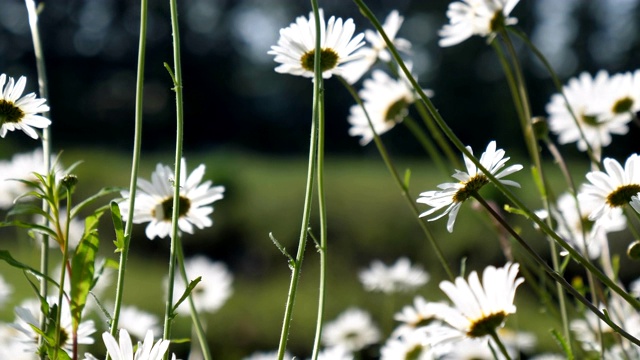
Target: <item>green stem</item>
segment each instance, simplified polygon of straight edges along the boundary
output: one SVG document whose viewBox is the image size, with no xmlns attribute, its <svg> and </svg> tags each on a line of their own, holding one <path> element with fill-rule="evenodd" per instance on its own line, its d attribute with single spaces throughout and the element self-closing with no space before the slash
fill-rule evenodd
<svg viewBox="0 0 640 360">
<path fill-rule="evenodd" d="M 201 318 L 198 313 L 191 293 L 188 299 L 190 310 L 190 314 L 194 327 L 195 332 L 199 342 L 204 360 L 212 360 L 211 355 L 203 325 L 202 326 Z M 190 281 L 186 272 L 184 255 L 180 238 L 178 236 L 177 255 L 177 260 L 180 264 L 179 268 L 185 287 L 188 286 Z"/>
<path fill-rule="evenodd" d="M 539 226 L 541 230 L 548 234 L 577 261 L 606 285 L 621 296 L 636 309 L 640 309 L 640 302 L 616 284 L 604 274 L 587 259 L 580 254 L 558 235 L 543 221 L 521 201 L 504 185 L 497 180 L 464 145 L 447 124 L 441 116 L 431 101 L 420 87 L 402 60 L 396 48 L 386 35 L 382 31 L 382 26 L 368 7 L 364 4 L 363 0 L 353 0 L 357 5 L 363 14 L 371 21 L 374 26 L 381 34 L 387 45 L 389 50 L 426 106 L 430 114 L 446 136 L 453 144 L 460 151 L 474 163 L 477 167 L 498 189 L 501 192 L 529 218 Z"/>
<path fill-rule="evenodd" d="M 180 213 L 180 202 L 181 176 L 182 172 L 181 165 L 182 161 L 183 141 L 184 116 L 183 107 L 183 83 L 180 50 L 180 40 L 178 16 L 177 0 L 170 0 L 171 23 L 173 36 L 173 51 L 174 65 L 173 72 L 174 90 L 176 94 L 176 128 L 175 177 L 173 185 L 174 189 L 172 213 L 172 222 L 168 282 L 167 296 L 165 309 L 164 328 L 163 339 L 170 340 L 173 315 L 173 297 L 177 246 L 179 233 L 178 224 Z M 164 354 L 164 360 L 168 359 L 169 354 Z"/>
<path fill-rule="evenodd" d="M 312 0 L 312 6 L 315 23 L 315 31 L 316 37 L 315 41 L 314 62 L 314 76 L 312 121 L 310 139 L 309 157 L 302 222 L 297 253 L 295 261 L 292 265 L 292 272 L 279 344 L 277 360 L 283 360 L 286 351 L 286 347 L 290 330 L 292 316 L 303 259 L 306 246 L 307 234 L 309 226 L 313 191 L 313 184 L 317 168 L 319 136 L 320 99 L 322 87 L 321 52 L 321 42 L 320 35 L 321 33 L 319 12 L 316 0 Z"/>
<path fill-rule="evenodd" d="M 54 350 L 54 359 L 57 359 L 59 348 L 60 350 L 61 320 L 62 305 L 64 290 L 64 285 L 66 278 L 66 268 L 68 265 L 68 239 L 70 219 L 71 203 L 71 192 L 69 188 L 66 188 L 67 202 L 66 212 L 67 218 L 66 225 L 64 231 L 59 231 L 57 232 L 61 235 L 63 256 L 59 282 L 58 307 L 55 327 L 55 342 L 56 346 Z M 74 343 L 77 341 L 77 327 L 73 324 L 74 333 L 72 336 Z M 57 228 L 61 230 L 60 225 L 60 217 L 56 215 Z M 77 359 L 77 348 L 76 346 L 72 355 L 74 360 Z M 55 182 L 49 185 L 56 187 Z"/>
<path fill-rule="evenodd" d="M 39 91 L 41 98 L 48 99 L 48 82 L 42 43 L 40 37 L 38 25 L 38 14 L 35 2 L 34 0 L 25 0 L 28 16 L 29 25 L 33 43 L 38 77 Z M 51 155 L 50 128 L 46 127 L 42 132 L 43 165 L 45 173 L 49 173 L 51 168 Z M 40 265 L 40 272 L 48 275 L 49 261 L 49 237 L 43 234 L 41 238 Z M 40 279 L 40 296 L 45 299 L 48 297 L 48 284 L 46 278 Z M 44 314 L 40 314 L 40 329 L 44 329 L 46 325 L 46 318 Z M 42 203 L 42 210 L 49 214 L 49 207 L 45 199 Z M 45 118 L 50 118 L 50 113 L 46 112 L 42 114 Z M 44 338 L 38 337 L 38 345 L 42 344 Z M 44 227 L 49 225 L 47 219 L 44 219 Z M 43 353 L 40 358 L 44 360 L 45 356 Z"/>
<path fill-rule="evenodd" d="M 621 335 L 637 345 L 640 345 L 640 340 L 631 335 L 612 321 L 594 305 L 574 288 L 560 275 L 545 262 L 526 242 L 504 219 L 504 218 L 494 211 L 491 206 L 477 193 L 472 196 L 507 230 L 526 251 L 528 255 L 552 277 L 556 282 L 561 284 L 565 290 L 572 294 L 575 298 L 581 302 L 595 314 L 617 332 Z"/>
<path fill-rule="evenodd" d="M 447 274 L 452 282 L 455 278 L 442 252 L 433 235 L 425 223 L 419 217 L 420 213 L 416 205 L 413 197 L 409 194 L 408 185 L 402 181 L 380 137 L 376 132 L 374 128 L 368 113 L 362 101 L 353 87 L 340 77 L 340 79 L 343 85 L 350 93 L 357 103 L 363 110 L 373 134 L 373 140 L 387 168 L 400 189 L 402 194 L 410 208 L 414 216 L 417 220 L 422 230 L 433 249 L 441 265 Z"/>
<path fill-rule="evenodd" d="M 134 140 L 129 188 L 128 211 L 126 222 L 123 243 L 120 254 L 113 314 L 110 326 L 110 334 L 116 338 L 118 330 L 118 325 L 123 299 L 124 288 L 126 269 L 132 232 L 138 174 L 140 159 L 142 135 L 143 104 L 144 84 L 145 51 L 146 47 L 146 39 L 148 12 L 147 0 L 141 0 L 140 9 L 140 31 L 138 55 L 136 87 L 134 130 Z M 105 359 L 109 359 L 108 352 Z"/>
<path fill-rule="evenodd" d="M 504 355 L 507 360 L 511 360 L 511 358 L 504 344 L 500 339 L 496 331 L 494 329 L 489 335 L 494 341 L 500 350 L 500 352 Z"/>
</svg>

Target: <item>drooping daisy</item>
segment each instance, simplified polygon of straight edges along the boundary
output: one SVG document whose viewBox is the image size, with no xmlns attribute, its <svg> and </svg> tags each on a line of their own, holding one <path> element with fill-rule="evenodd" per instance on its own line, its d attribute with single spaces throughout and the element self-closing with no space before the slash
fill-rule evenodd
<svg viewBox="0 0 640 360">
<path fill-rule="evenodd" d="M 143 342 L 138 344 L 137 349 L 134 353 L 131 339 L 126 329 L 119 329 L 119 342 L 108 332 L 104 332 L 102 336 L 105 346 L 110 357 L 114 360 L 162 360 L 168 350 L 170 344 L 170 340 L 165 340 L 159 339 L 154 343 L 153 331 L 148 330 Z M 85 354 L 85 360 L 97 360 L 94 356 L 90 354 Z M 172 358 L 175 359 L 175 354 Z"/>
<path fill-rule="evenodd" d="M 369 313 L 361 309 L 355 308 L 350 308 L 345 311 L 334 320 L 326 324 L 322 334 L 322 341 L 325 346 L 329 347 L 340 346 L 354 352 L 362 349 L 379 341 L 381 337 L 381 333 L 375 325 Z"/>
<path fill-rule="evenodd" d="M 274 70 L 279 73 L 285 73 L 310 78 L 314 77 L 314 60 L 316 33 L 314 16 L 311 12 L 308 19 L 303 16 L 298 17 L 295 22 L 288 27 L 280 30 L 280 36 L 277 45 L 272 46 L 268 54 L 275 55 L 275 61 L 281 64 Z M 321 66 L 323 78 L 329 78 L 333 75 L 344 76 L 344 64 L 358 58 L 352 53 L 365 44 L 363 39 L 364 33 L 354 36 L 355 26 L 352 19 L 343 20 L 332 16 L 325 25 L 323 13 L 320 9 L 320 20 Z"/>
<path fill-rule="evenodd" d="M 198 277 L 202 278 L 193 290 L 191 294 L 196 308 L 199 312 L 203 312 L 215 313 L 228 299 L 232 293 L 232 286 L 233 276 L 224 263 L 210 260 L 204 256 L 198 255 L 185 261 L 186 272 L 190 282 Z M 176 276 L 176 280 L 174 292 L 174 301 L 177 301 L 182 295 L 186 288 L 181 276 Z M 185 300 L 178 308 L 178 314 L 189 315 L 190 313 L 189 303 Z"/>
<path fill-rule="evenodd" d="M 374 138 L 374 135 L 366 115 L 368 114 L 376 134 L 381 135 L 392 129 L 395 125 L 403 121 L 409 112 L 409 106 L 416 100 L 416 95 L 406 79 L 402 77 L 396 80 L 392 78 L 383 71 L 375 69 L 372 73 L 372 78 L 364 81 L 362 90 L 360 90 L 359 95 L 363 102 L 367 114 L 360 105 L 353 105 L 350 110 L 348 121 L 351 125 L 349 132 L 349 136 L 361 136 L 360 145 L 365 146 Z M 427 96 L 433 96 L 432 92 L 427 89 Z"/>
<path fill-rule="evenodd" d="M 364 46 L 358 50 L 355 55 L 359 56 L 359 59 L 352 61 L 345 65 L 346 72 L 342 75 L 348 83 L 352 84 L 359 80 L 375 63 L 379 59 L 385 62 L 390 62 L 392 58 L 386 43 L 379 32 L 369 29 L 365 30 L 365 38 L 368 42 L 370 46 Z M 397 10 L 393 10 L 386 18 L 382 27 L 389 40 L 393 43 L 397 50 L 406 53 L 411 52 L 411 44 L 408 40 L 401 38 L 397 38 L 396 36 L 404 20 Z"/>
<path fill-rule="evenodd" d="M 170 235 L 171 229 L 174 189 L 173 184 L 174 174 L 172 168 L 158 163 L 155 171 L 152 175 L 150 182 L 144 179 L 138 179 L 138 191 L 136 196 L 133 222 L 137 224 L 148 222 L 145 233 L 148 238 L 152 241 L 156 236 L 164 238 Z M 187 177 L 186 161 L 183 157 L 181 166 L 180 195 L 180 207 L 178 225 L 180 230 L 190 234 L 194 232 L 194 226 L 200 229 L 212 226 L 213 222 L 208 216 L 213 212 L 213 207 L 208 205 L 223 198 L 224 186 L 212 186 L 212 181 L 206 181 L 200 184 L 205 172 L 205 167 L 202 163 Z M 119 203 L 123 218 L 127 219 L 129 208 L 128 199 L 129 191 L 123 191 L 122 195 L 125 199 Z"/>
<path fill-rule="evenodd" d="M 571 78 L 563 88 L 563 92 L 567 99 L 567 102 L 561 94 L 552 94 L 551 101 L 546 105 L 546 110 L 549 115 L 548 122 L 550 130 L 558 136 L 558 143 L 563 144 L 577 142 L 577 146 L 580 151 L 586 151 L 588 145 L 599 155 L 602 148 L 611 144 L 611 134 L 623 135 L 628 132 L 628 124 L 631 119 L 631 110 L 640 105 L 634 100 L 637 95 L 633 95 L 637 90 L 633 89 L 639 80 L 630 80 L 629 76 L 616 75 L 611 79 L 606 71 L 600 71 L 593 77 L 587 73 L 582 73 L 576 78 Z M 572 111 L 576 118 L 572 116 Z"/>
<path fill-rule="evenodd" d="M 21 130 L 33 139 L 38 139 L 38 133 L 32 128 L 46 128 L 52 123 L 49 119 L 37 114 L 49 111 L 49 107 L 45 103 L 47 99 L 36 98 L 36 93 L 30 93 L 21 97 L 26 85 L 26 77 L 22 76 L 15 83 L 13 78 L 8 77 L 8 82 L 6 74 L 0 74 L 0 137 L 4 138 L 8 131 Z"/>
<path fill-rule="evenodd" d="M 483 271 L 482 284 L 476 271 L 472 271 L 467 280 L 461 277 L 457 277 L 454 282 L 444 281 L 440 283 L 440 287 L 454 304 L 453 308 L 447 305 L 440 307 L 438 315 L 442 321 L 450 325 L 449 331 L 440 335 L 436 343 L 442 342 L 459 341 L 465 339 L 485 339 L 502 327 L 508 315 L 515 313 L 517 308 L 513 305 L 516 288 L 525 280 L 516 277 L 520 265 L 508 263 L 500 269 L 490 266 Z"/>
<path fill-rule="evenodd" d="M 620 208 L 613 210 L 609 219 L 603 219 L 597 223 L 597 227 L 595 222 L 589 219 L 589 214 L 597 208 L 599 202 L 591 201 L 582 201 L 578 204 L 573 196 L 565 192 L 558 198 L 556 211 L 551 211 L 557 223 L 557 233 L 570 244 L 582 252 L 586 252 L 591 260 L 600 256 L 602 247 L 606 245 L 607 239 L 607 233 L 626 229 L 626 218 Z"/>
<path fill-rule="evenodd" d="M 489 183 L 489 180 L 483 172 L 477 168 L 475 164 L 465 155 L 464 160 L 468 172 L 458 171 L 451 176 L 460 181 L 457 183 L 445 183 L 438 185 L 439 190 L 423 192 L 417 200 L 418 203 L 425 203 L 433 208 L 423 213 L 419 217 L 428 216 L 442 209 L 446 209 L 443 213 L 428 220 L 433 221 L 441 218 L 448 214 L 447 231 L 452 232 L 457 214 L 463 202 L 472 196 L 484 186 Z M 496 145 L 495 141 L 491 141 L 487 147 L 486 151 L 482 154 L 479 160 L 484 167 L 503 184 L 511 186 L 520 187 L 519 183 L 509 180 L 504 180 L 502 178 L 522 169 L 522 165 L 518 164 L 502 169 L 510 158 L 504 156 L 506 152 L 502 149 L 496 149 Z M 471 147 L 466 148 L 472 153 Z"/>
<path fill-rule="evenodd" d="M 584 185 L 578 196 L 581 201 L 593 201 L 597 204 L 589 216 L 590 220 L 597 221 L 602 218 L 608 220 L 612 220 L 621 209 L 632 201 L 632 196 L 636 196 L 640 191 L 640 156 L 637 154 L 633 154 L 626 160 L 624 168 L 615 160 L 611 158 L 604 158 L 603 163 L 606 172 L 598 171 L 589 172 L 586 176 L 590 183 Z"/>
<path fill-rule="evenodd" d="M 441 47 L 446 47 L 458 44 L 474 35 L 485 37 L 496 32 L 505 26 L 513 25 L 517 23 L 517 19 L 508 16 L 519 1 L 520 0 L 464 0 L 451 2 L 447 11 L 447 15 L 450 23 L 443 26 L 439 33 L 442 38 L 438 41 Z"/>
<path fill-rule="evenodd" d="M 25 301 L 19 306 L 15 308 L 16 321 L 10 325 L 23 334 L 17 340 L 25 345 L 29 351 L 33 352 L 37 351 L 39 334 L 32 327 L 40 328 L 40 322 L 39 318 L 41 313 L 40 301 L 35 299 L 30 299 Z M 70 353 L 73 349 L 73 327 L 71 314 L 69 304 L 64 300 L 61 308 L 60 333 L 61 348 Z M 91 337 L 96 331 L 93 320 L 83 320 L 78 327 L 77 340 L 77 344 L 93 344 L 95 340 Z M 48 300 L 49 305 L 52 306 L 57 303 L 57 298 L 51 297 Z"/>
<path fill-rule="evenodd" d="M 385 264 L 378 260 L 373 261 L 368 269 L 359 272 L 360 280 L 366 291 L 379 291 L 388 294 L 413 291 L 427 283 L 429 276 L 421 267 L 413 266 L 408 258 L 402 257 L 396 261 L 393 265 L 387 267 Z"/>
</svg>

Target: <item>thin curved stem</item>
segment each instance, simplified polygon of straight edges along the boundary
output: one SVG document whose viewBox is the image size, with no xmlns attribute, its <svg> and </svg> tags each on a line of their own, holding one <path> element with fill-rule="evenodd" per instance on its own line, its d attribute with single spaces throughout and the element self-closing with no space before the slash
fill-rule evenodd
<svg viewBox="0 0 640 360">
<path fill-rule="evenodd" d="M 511 358 L 504 344 L 500 339 L 496 331 L 494 330 L 489 334 L 490 336 L 498 347 L 500 351 L 507 360 L 511 360 Z"/>
<path fill-rule="evenodd" d="M 144 92 L 144 77 L 147 23 L 148 15 L 148 9 L 147 0 L 141 0 L 140 7 L 140 30 L 137 67 L 135 108 L 134 129 L 134 141 L 132 153 L 132 161 L 130 178 L 128 206 L 129 210 L 127 216 L 124 234 L 123 244 L 120 254 L 116 290 L 116 296 L 114 302 L 114 309 L 110 326 L 110 334 L 115 338 L 118 331 L 118 326 L 123 299 L 126 269 L 132 233 L 133 221 L 137 188 L 137 183 L 140 159 L 142 135 L 143 104 Z M 109 359 L 108 352 L 105 359 Z"/>
<path fill-rule="evenodd" d="M 165 310 L 164 327 L 163 339 L 170 340 L 173 315 L 173 301 L 174 283 L 178 241 L 179 233 L 178 224 L 180 213 L 180 195 L 182 171 L 181 166 L 182 161 L 183 139 L 184 120 L 183 105 L 183 86 L 180 47 L 180 42 L 177 0 L 170 0 L 171 17 L 171 21 L 173 37 L 173 50 L 174 66 L 173 73 L 174 89 L 176 96 L 176 138 L 175 161 L 175 177 L 173 185 L 174 189 L 172 215 L 172 220 L 171 237 L 167 294 Z M 168 359 L 168 352 L 163 358 Z"/>
</svg>

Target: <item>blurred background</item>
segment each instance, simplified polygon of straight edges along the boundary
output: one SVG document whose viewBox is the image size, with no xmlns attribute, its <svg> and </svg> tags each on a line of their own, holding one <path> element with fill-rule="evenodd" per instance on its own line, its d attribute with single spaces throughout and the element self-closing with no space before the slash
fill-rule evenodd
<svg viewBox="0 0 640 360">
<path fill-rule="evenodd" d="M 295 252 L 303 202 L 312 89 L 309 79 L 275 73 L 273 57 L 266 52 L 278 41 L 278 31 L 311 10 L 307 2 L 288 0 L 185 0 L 179 2 L 185 105 L 185 150 L 189 171 L 201 163 L 207 164 L 207 178 L 226 187 L 225 199 L 215 203 L 214 227 L 184 238 L 186 255 L 203 254 L 226 263 L 235 276 L 233 296 L 219 312 L 209 317 L 208 333 L 216 359 L 237 359 L 254 351 L 277 348 L 289 274 L 286 260 L 267 238 L 270 231 L 291 253 Z M 49 80 L 53 148 L 67 165 L 80 160 L 77 199 L 82 199 L 105 186 L 127 186 L 133 137 L 134 103 L 140 5 L 133 1 L 103 0 L 58 0 L 45 2 L 40 23 Z M 327 188 L 331 269 L 327 316 L 330 320 L 347 307 L 357 305 L 371 310 L 386 331 L 393 325 L 385 296 L 363 292 L 356 273 L 377 258 L 389 264 L 401 256 L 409 256 L 432 274 L 432 280 L 421 293 L 433 299 L 441 296 L 436 284 L 443 278 L 432 251 L 372 145 L 361 147 L 349 134 L 346 118 L 353 100 L 337 81 L 326 81 L 327 131 Z M 378 0 L 366 2 L 382 21 L 393 8 L 406 18 L 398 34 L 413 44 L 412 60 L 421 85 L 435 91 L 434 104 L 462 140 L 479 151 L 493 138 L 516 159 L 525 150 L 520 139 L 521 132 L 501 68 L 493 50 L 478 36 L 450 48 L 439 48 L 437 31 L 446 23 L 447 1 Z M 639 9 L 637 0 L 540 0 L 520 2 L 512 14 L 554 67 L 563 82 L 585 70 L 592 74 L 603 68 L 611 73 L 636 70 L 640 66 Z M 172 63 L 169 1 L 150 1 L 145 78 L 143 154 L 140 176 L 148 179 L 156 163 L 172 164 L 174 151 L 175 105 L 170 79 L 162 63 Z M 505 262 L 493 229 L 482 221 L 483 214 L 466 207 L 461 213 L 455 236 L 446 236 L 444 219 L 432 227 L 454 269 L 465 256 L 471 269 Z M 127 300 L 162 315 L 162 278 L 166 272 L 168 240 L 146 240 L 143 226 L 135 227 Z M 28 76 L 27 92 L 37 91 L 34 55 L 24 2 L 17 0 L 1 0 L 0 5 L 0 72 L 15 77 Z M 382 137 L 402 170 L 411 168 L 413 195 L 449 180 L 439 175 L 406 128 L 400 126 Z M 292 352 L 302 357 L 309 352 L 315 319 L 317 255 L 309 245 L 290 344 Z M 534 115 L 545 115 L 544 108 L 555 88 L 549 76 L 527 48 L 515 40 L 526 74 Z M 326 14 L 354 19 L 358 32 L 372 28 L 353 3 L 340 0 L 319 1 Z M 0 142 L 0 159 L 8 159 L 15 153 L 35 149 L 39 144 L 20 133 L 11 133 Z M 623 159 L 638 149 L 638 127 L 632 125 L 629 135 L 614 137 L 617 146 L 605 149 L 605 155 Z M 30 243 L 15 245 L 13 232 L 4 229 L 0 244 L 37 263 L 37 252 Z M 588 164 L 572 143 L 561 148 L 574 163 L 575 175 L 581 180 Z M 105 221 L 101 246 L 105 256 L 113 256 L 111 228 Z M 534 316 L 536 323 L 529 330 L 546 332 L 554 319 Z M 189 320 L 179 318 L 176 333 L 189 336 Z M 391 310 L 409 302 L 414 294 L 394 300 Z M 546 242 L 533 236 L 540 251 L 546 250 Z M 523 174 L 518 180 L 526 187 L 531 178 Z M 11 305 L 5 307 L 5 320 L 10 321 Z M 621 250 L 629 242 L 620 240 Z M 22 284 L 25 297 L 30 290 Z"/>
</svg>

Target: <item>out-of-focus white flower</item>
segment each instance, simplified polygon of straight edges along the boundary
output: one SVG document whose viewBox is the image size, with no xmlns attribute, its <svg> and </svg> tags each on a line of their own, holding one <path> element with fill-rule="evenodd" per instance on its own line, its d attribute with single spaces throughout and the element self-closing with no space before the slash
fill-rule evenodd
<svg viewBox="0 0 640 360">
<path fill-rule="evenodd" d="M 428 282 L 430 276 L 421 267 L 413 266 L 408 258 L 402 257 L 396 261 L 393 265 L 387 267 L 385 264 L 378 260 L 373 261 L 368 269 L 360 271 L 359 277 L 366 291 L 379 291 L 388 294 L 400 292 L 407 292 L 414 291 Z"/>
<path fill-rule="evenodd" d="M 376 343 L 380 340 L 381 336 L 380 332 L 373 322 L 370 314 L 361 309 L 355 308 L 350 308 L 345 311 L 334 320 L 326 324 L 322 334 L 322 341 L 325 346 L 330 347 L 340 346 L 351 351 L 358 351 L 368 346 Z"/>
<path fill-rule="evenodd" d="M 252 354 L 248 356 L 243 358 L 243 360 L 277 360 L 278 358 L 278 351 L 260 351 Z M 293 360 L 292 356 L 289 352 L 285 352 L 284 357 L 282 357 L 286 360 Z"/>
<path fill-rule="evenodd" d="M 120 313 L 118 326 L 123 329 L 125 329 L 132 335 L 140 339 L 144 338 L 147 332 L 151 331 L 154 336 L 161 336 L 161 329 L 159 325 L 159 320 L 157 316 L 153 314 L 140 309 L 134 306 L 128 306 L 122 306 Z"/>
<path fill-rule="evenodd" d="M 27 185 L 17 180 L 38 181 L 32 173 L 46 174 L 47 172 L 44 166 L 44 159 L 42 150 L 38 148 L 31 152 L 27 153 L 19 153 L 14 155 L 10 161 L 0 161 L 0 209 L 7 209 L 13 206 L 15 199 L 31 190 Z M 62 167 L 58 164 L 54 164 L 56 173 L 62 171 Z"/>
<path fill-rule="evenodd" d="M 196 309 L 200 312 L 204 312 L 215 313 L 228 299 L 232 293 L 232 288 L 233 276 L 224 263 L 209 260 L 206 256 L 198 255 L 185 261 L 186 272 L 190 282 L 198 277 L 202 277 L 201 281 L 198 283 L 191 293 Z M 181 276 L 177 274 L 174 290 L 174 302 L 178 300 L 182 295 L 186 288 Z M 190 309 L 187 299 L 178 308 L 178 313 L 185 315 L 190 314 Z"/>
</svg>

